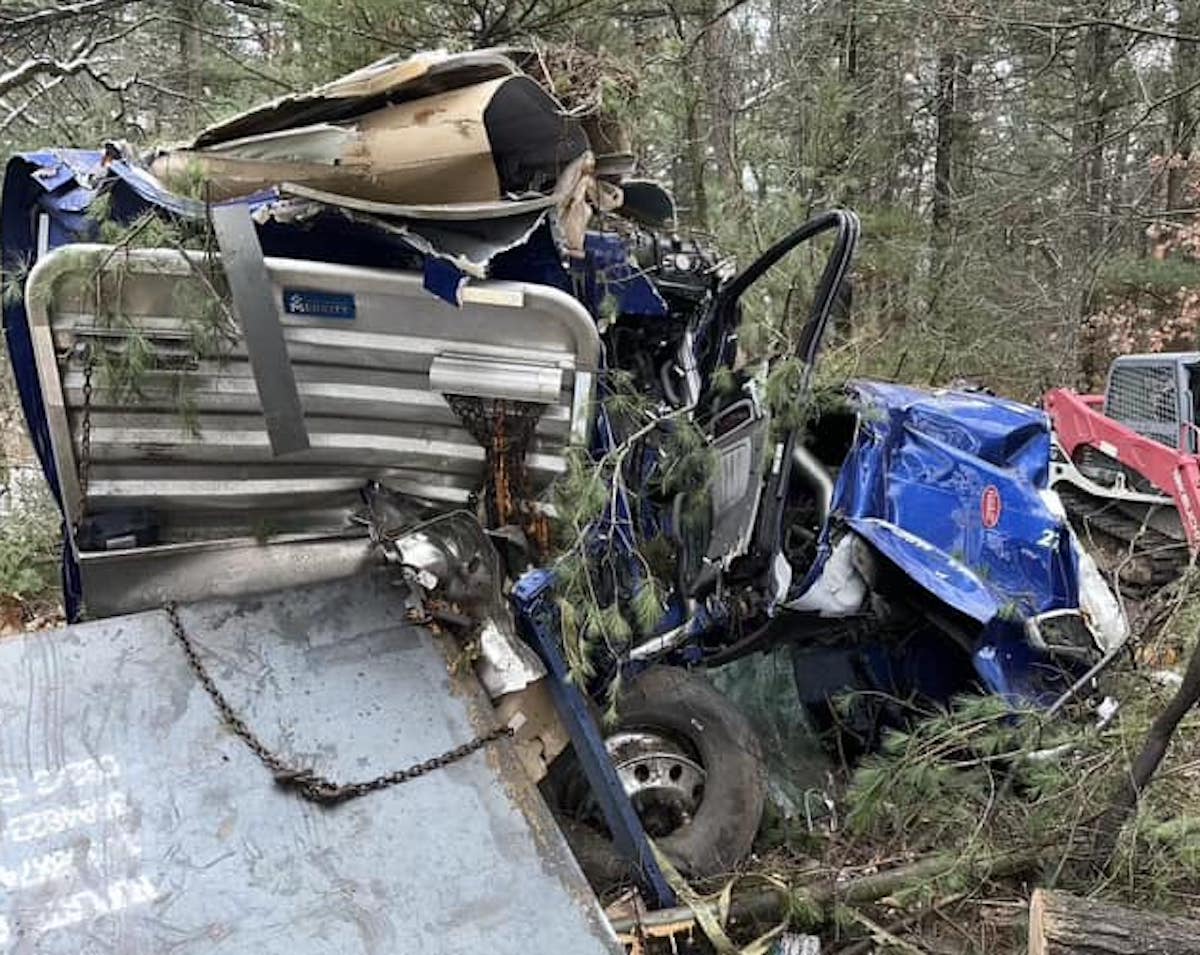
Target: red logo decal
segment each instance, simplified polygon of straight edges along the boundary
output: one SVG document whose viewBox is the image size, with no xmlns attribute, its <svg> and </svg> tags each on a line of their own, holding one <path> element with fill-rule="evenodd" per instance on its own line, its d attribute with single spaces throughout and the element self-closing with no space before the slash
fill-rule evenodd
<svg viewBox="0 0 1200 955">
<path fill-rule="evenodd" d="M 994 485 L 989 485 L 984 490 L 981 500 L 981 515 L 983 527 L 990 529 L 998 525 L 1002 509 L 1002 503 L 1000 493 Z"/>
</svg>

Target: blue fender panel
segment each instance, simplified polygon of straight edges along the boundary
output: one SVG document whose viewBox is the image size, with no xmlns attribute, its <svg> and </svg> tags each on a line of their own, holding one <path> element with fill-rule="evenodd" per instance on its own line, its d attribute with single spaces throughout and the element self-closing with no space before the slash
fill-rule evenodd
<svg viewBox="0 0 1200 955">
<path fill-rule="evenodd" d="M 997 614 L 999 607 L 993 594 L 971 571 L 934 546 L 899 527 L 882 520 L 851 518 L 847 522 L 853 530 L 869 542 L 875 550 L 894 564 L 914 582 L 936 599 L 986 626 Z"/>
</svg>

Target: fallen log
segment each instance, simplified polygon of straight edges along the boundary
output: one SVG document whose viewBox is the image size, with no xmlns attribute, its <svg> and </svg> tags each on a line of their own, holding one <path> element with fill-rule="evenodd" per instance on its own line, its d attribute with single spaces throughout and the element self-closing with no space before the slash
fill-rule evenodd
<svg viewBox="0 0 1200 955">
<path fill-rule="evenodd" d="M 1038 854 L 1031 852 L 1018 852 L 988 857 L 965 859 L 954 853 L 935 854 L 900 867 L 842 881 L 825 879 L 787 888 L 771 884 L 732 893 L 728 914 L 730 924 L 773 923 L 791 912 L 801 911 L 826 919 L 831 917 L 834 903 L 860 904 L 873 902 L 904 889 L 933 882 L 955 872 L 980 881 L 989 878 L 999 878 L 1030 869 L 1037 864 Z M 696 914 L 686 906 L 611 919 L 612 927 L 619 935 L 662 925 L 694 924 Z M 716 917 L 720 917 L 720 904 L 716 900 L 703 902 Z"/>
<path fill-rule="evenodd" d="M 1200 955 L 1200 921 L 1148 912 L 1075 896 L 1061 891 L 1036 889 L 1030 901 L 1028 955 Z"/>
</svg>

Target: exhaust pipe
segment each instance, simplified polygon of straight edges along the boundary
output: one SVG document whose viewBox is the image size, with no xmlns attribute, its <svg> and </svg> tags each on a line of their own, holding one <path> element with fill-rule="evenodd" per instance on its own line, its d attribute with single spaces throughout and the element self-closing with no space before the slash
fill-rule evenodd
<svg viewBox="0 0 1200 955">
<path fill-rule="evenodd" d="M 828 517 L 830 511 L 834 488 L 833 480 L 828 470 L 804 445 L 798 441 L 794 444 L 792 456 L 793 464 L 798 470 L 800 477 L 813 493 L 818 505 L 820 520 L 822 524 Z"/>
</svg>

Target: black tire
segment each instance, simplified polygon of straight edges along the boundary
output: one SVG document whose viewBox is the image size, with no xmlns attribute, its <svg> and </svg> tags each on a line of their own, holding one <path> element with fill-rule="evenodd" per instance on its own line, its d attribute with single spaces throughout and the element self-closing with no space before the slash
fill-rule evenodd
<svg viewBox="0 0 1200 955">
<path fill-rule="evenodd" d="M 613 730 L 656 730 L 686 742 L 694 749 L 706 774 L 702 799 L 690 820 L 656 842 L 660 849 L 683 874 L 695 880 L 731 871 L 749 853 L 763 813 L 767 777 L 759 739 L 744 715 L 699 674 L 673 667 L 654 667 L 644 673 L 618 697 L 617 723 Z M 610 841 L 595 830 L 567 818 L 562 826 L 581 866 L 596 891 L 603 891 L 630 874 L 627 866 L 618 859 Z M 577 765 L 564 766 L 567 773 L 579 773 Z M 573 763 L 574 754 L 563 755 Z"/>
</svg>

